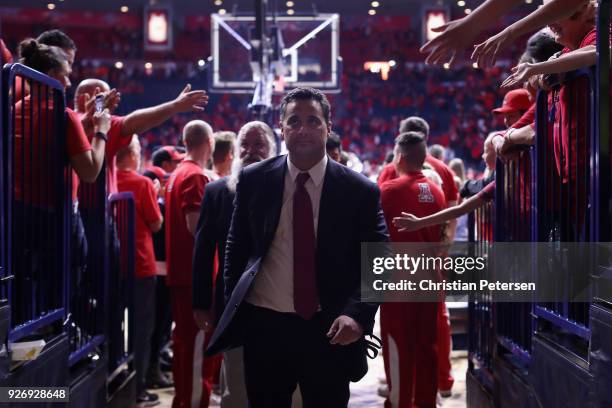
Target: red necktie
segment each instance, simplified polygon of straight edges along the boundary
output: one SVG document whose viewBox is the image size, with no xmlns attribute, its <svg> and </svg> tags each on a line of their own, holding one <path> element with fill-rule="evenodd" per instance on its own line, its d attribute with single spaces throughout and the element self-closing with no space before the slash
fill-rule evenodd
<svg viewBox="0 0 612 408">
<path fill-rule="evenodd" d="M 293 278 L 294 288 L 294 306 L 297 314 L 308 321 L 313 316 L 317 309 L 318 305 L 318 299 L 316 285 L 315 262 L 315 237 L 312 204 L 304 185 L 309 178 L 309 173 L 300 173 L 296 179 L 296 187 L 293 199 L 293 243 L 294 253 L 293 258 L 294 274 Z"/>
</svg>

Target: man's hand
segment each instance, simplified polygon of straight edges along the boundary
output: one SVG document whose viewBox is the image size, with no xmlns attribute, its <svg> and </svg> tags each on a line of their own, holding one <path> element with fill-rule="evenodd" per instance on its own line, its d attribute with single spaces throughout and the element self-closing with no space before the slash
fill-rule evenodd
<svg viewBox="0 0 612 408">
<path fill-rule="evenodd" d="M 432 29 L 432 31 L 442 34 L 428 42 L 421 47 L 420 52 L 428 55 L 425 62 L 432 65 L 441 65 L 448 61 L 451 66 L 455 59 L 456 55 L 472 45 L 480 30 L 475 24 L 470 24 L 465 17 L 450 22 L 438 27 Z"/>
<path fill-rule="evenodd" d="M 515 40 L 510 29 L 506 28 L 497 34 L 491 37 L 484 42 L 476 45 L 470 59 L 477 61 L 478 67 L 483 68 L 494 65 L 499 52 L 508 46 Z"/>
<path fill-rule="evenodd" d="M 213 314 L 211 310 L 204 310 L 194 309 L 193 312 L 194 319 L 198 328 L 205 331 L 205 332 L 209 332 L 213 330 L 214 318 Z"/>
<path fill-rule="evenodd" d="M 94 133 L 101 132 L 107 134 L 111 126 L 111 117 L 108 109 L 104 109 L 102 112 L 98 112 L 94 113 L 93 118 L 93 123 Z"/>
<path fill-rule="evenodd" d="M 189 83 L 184 89 L 177 97 L 174 101 L 174 107 L 176 113 L 190 112 L 200 112 L 204 111 L 205 107 L 208 103 L 209 98 L 205 91 L 199 90 L 191 91 L 191 86 Z"/>
<path fill-rule="evenodd" d="M 507 77 L 501 85 L 502 88 L 512 87 L 518 84 L 522 84 L 530 79 L 535 73 L 533 64 L 529 63 L 521 63 L 511 69 L 512 73 L 511 75 Z"/>
<path fill-rule="evenodd" d="M 332 324 L 326 336 L 331 339 L 330 344 L 348 345 L 356 341 L 363 336 L 363 329 L 361 325 L 352 318 L 346 315 L 340 315 Z"/>
<path fill-rule="evenodd" d="M 497 155 L 501 160 L 505 162 L 513 160 L 518 159 L 522 150 L 521 146 L 511 142 L 508 137 L 494 137 L 492 141 L 493 146 L 495 151 Z"/>
</svg>

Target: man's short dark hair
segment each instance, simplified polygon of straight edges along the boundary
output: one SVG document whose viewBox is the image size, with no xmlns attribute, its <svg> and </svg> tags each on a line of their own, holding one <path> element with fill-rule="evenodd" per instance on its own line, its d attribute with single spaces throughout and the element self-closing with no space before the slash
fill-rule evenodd
<svg viewBox="0 0 612 408">
<path fill-rule="evenodd" d="M 398 135 L 395 140 L 395 144 L 399 151 L 413 164 L 419 167 L 423 165 L 427 154 L 426 139 L 423 133 L 416 131 L 408 131 L 410 132 L 405 132 Z"/>
<path fill-rule="evenodd" d="M 342 151 L 342 146 L 340 137 L 339 136 L 336 132 L 333 131 L 329 133 L 326 143 L 326 150 L 331 150 L 337 148 Z"/>
<path fill-rule="evenodd" d="M 66 34 L 62 31 L 57 29 L 53 29 L 44 32 L 38 36 L 37 41 L 44 44 L 58 47 L 63 49 L 76 50 L 76 46 L 73 40 Z"/>
<path fill-rule="evenodd" d="M 408 132 L 421 132 L 426 140 L 428 138 L 430 129 L 429 125 L 426 120 L 420 117 L 416 116 L 411 116 L 401 121 L 399 127 L 399 132 L 400 134 Z"/>
<path fill-rule="evenodd" d="M 331 109 L 329 102 L 325 95 L 320 91 L 313 88 L 306 87 L 304 88 L 296 88 L 288 92 L 282 99 L 280 107 L 280 113 L 281 121 L 284 117 L 286 112 L 287 105 L 291 102 L 298 100 L 312 100 L 317 101 L 320 105 L 327 125 L 329 124 L 331 119 L 330 113 Z"/>
<path fill-rule="evenodd" d="M 230 151 L 233 151 L 236 140 L 236 133 L 229 131 L 222 131 L 214 133 L 215 144 L 213 152 L 213 164 L 222 163 L 225 159 Z"/>
</svg>

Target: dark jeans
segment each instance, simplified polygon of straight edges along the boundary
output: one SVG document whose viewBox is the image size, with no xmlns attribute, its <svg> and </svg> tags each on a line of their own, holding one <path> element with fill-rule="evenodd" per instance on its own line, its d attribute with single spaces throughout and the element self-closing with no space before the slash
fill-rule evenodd
<svg viewBox="0 0 612 408">
<path fill-rule="evenodd" d="M 155 276 L 144 278 L 135 278 L 134 283 L 134 364 L 136 372 L 136 388 L 139 396 L 145 390 L 145 377 L 149 361 L 151 338 L 155 321 Z"/>
<path fill-rule="evenodd" d="M 250 408 L 290 408 L 293 393 L 299 383 L 304 408 L 338 408 L 347 406 L 350 394 L 349 389 L 349 379 L 343 359 L 344 346 L 330 344 L 326 334 L 329 328 L 328 322 L 321 318 L 320 313 L 307 322 L 293 313 L 280 313 L 267 309 L 245 304 L 246 322 L 246 331 L 244 349 L 245 378 Z"/>
<path fill-rule="evenodd" d="M 159 356 L 162 349 L 170 339 L 171 327 L 172 323 L 170 294 L 166 282 L 165 276 L 158 275 L 156 278 L 156 293 L 155 320 L 153 332 L 151 337 L 150 358 L 150 363 L 152 368 L 159 364 Z"/>
</svg>

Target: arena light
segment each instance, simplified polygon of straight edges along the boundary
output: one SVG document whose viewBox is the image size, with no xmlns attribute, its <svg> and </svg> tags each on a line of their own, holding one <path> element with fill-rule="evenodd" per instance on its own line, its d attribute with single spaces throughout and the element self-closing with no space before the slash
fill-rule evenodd
<svg viewBox="0 0 612 408">
<path fill-rule="evenodd" d="M 386 61 L 368 61 L 364 63 L 364 70 L 368 71 L 372 73 L 380 73 L 382 79 L 386 81 L 388 78 L 391 67 L 390 63 Z"/>
<path fill-rule="evenodd" d="M 50 10 L 54 10 L 56 7 L 57 6 L 53 3 L 49 3 L 48 2 L 47 7 Z"/>
<path fill-rule="evenodd" d="M 433 39 L 440 35 L 441 33 L 433 31 L 433 28 L 440 27 L 448 22 L 448 15 L 446 9 L 430 9 L 426 11 L 424 16 L 425 20 L 425 42 Z"/>
<path fill-rule="evenodd" d="M 171 9 L 167 6 L 156 6 L 145 9 L 145 49 L 155 51 L 170 51 L 172 48 L 172 22 Z"/>
<path fill-rule="evenodd" d="M 294 10 L 292 9 L 288 9 L 287 12 L 288 15 L 294 15 Z"/>
<path fill-rule="evenodd" d="M 127 6 L 122 6 L 120 9 L 121 12 L 123 13 L 127 13 L 129 11 L 129 7 Z"/>
<path fill-rule="evenodd" d="M 396 65 L 396 61 L 394 60 L 390 60 L 388 63 L 390 67 L 395 67 Z"/>
<path fill-rule="evenodd" d="M 219 9 L 218 12 L 219 15 L 224 15 L 226 14 L 226 10 L 224 9 Z"/>
<path fill-rule="evenodd" d="M 473 64 L 472 62 L 472 66 L 474 69 L 478 69 L 478 64 L 479 63 L 475 62 Z"/>
<path fill-rule="evenodd" d="M 381 4 L 377 1 L 372 1 L 371 4 L 372 7 L 375 8 L 379 7 L 380 5 Z"/>
<path fill-rule="evenodd" d="M 525 3 L 528 4 L 532 4 L 533 0 L 525 0 Z"/>
<path fill-rule="evenodd" d="M 372 16 L 376 14 L 376 10 L 372 9 L 371 8 L 368 12 L 368 14 Z"/>
<path fill-rule="evenodd" d="M 464 11 L 466 15 L 468 15 L 473 11 L 469 8 L 466 8 Z"/>
<path fill-rule="evenodd" d="M 148 70 L 152 70 L 153 66 L 154 65 L 150 62 L 148 62 L 144 64 L 145 69 Z"/>
<path fill-rule="evenodd" d="M 199 59 L 197 63 L 199 67 L 204 67 L 205 65 L 205 61 L 203 59 Z"/>
<path fill-rule="evenodd" d="M 222 0 L 215 0 L 214 5 L 217 6 L 221 6 L 222 4 Z"/>
<path fill-rule="evenodd" d="M 124 65 L 121 61 L 117 61 L 114 65 L 116 69 L 121 69 L 125 66 Z"/>
<path fill-rule="evenodd" d="M 466 4 L 466 2 L 462 0 L 459 0 L 457 3 L 458 6 L 460 7 L 464 7 Z"/>
<path fill-rule="evenodd" d="M 290 8 L 294 6 L 294 2 L 292 1 L 287 1 L 286 4 L 287 7 Z"/>
<path fill-rule="evenodd" d="M 443 64 L 443 68 L 447 70 L 450 69 L 450 65 L 448 62 Z"/>
</svg>

